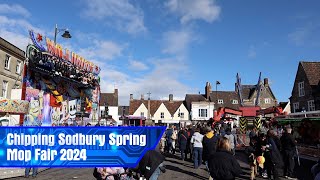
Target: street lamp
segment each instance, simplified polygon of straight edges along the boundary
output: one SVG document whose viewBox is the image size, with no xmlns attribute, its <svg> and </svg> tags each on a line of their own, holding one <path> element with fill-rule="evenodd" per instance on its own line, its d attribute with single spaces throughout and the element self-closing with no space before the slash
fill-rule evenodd
<svg viewBox="0 0 320 180">
<path fill-rule="evenodd" d="M 216 99 L 217 105 L 218 106 L 218 91 L 217 92 L 218 85 L 222 84 L 218 81 L 216 81 Z M 216 106 L 216 111 L 217 109 L 219 107 L 217 107 Z"/>
<path fill-rule="evenodd" d="M 71 38 L 72 37 L 69 32 L 68 29 L 58 29 L 58 27 L 56 23 L 55 29 L 54 40 L 54 44 L 56 44 L 56 40 L 57 34 L 63 31 L 65 32 L 62 34 L 62 37 L 67 38 Z"/>
</svg>

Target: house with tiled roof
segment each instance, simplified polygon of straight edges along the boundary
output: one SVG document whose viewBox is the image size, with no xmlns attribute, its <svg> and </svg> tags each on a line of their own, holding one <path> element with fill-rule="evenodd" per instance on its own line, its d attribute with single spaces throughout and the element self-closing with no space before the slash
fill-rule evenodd
<svg viewBox="0 0 320 180">
<path fill-rule="evenodd" d="M 100 116 L 102 120 L 108 119 L 107 118 L 103 116 L 106 115 L 105 109 L 106 110 L 107 108 L 108 112 L 107 115 L 108 115 L 112 118 L 108 118 L 110 122 L 106 122 L 108 123 L 113 122 L 111 123 L 121 124 L 120 120 L 119 122 L 119 118 L 118 98 L 118 89 L 114 89 L 114 92 L 112 93 L 100 93 L 100 109 L 99 118 Z"/>
<path fill-rule="evenodd" d="M 315 111 L 320 110 L 320 62 L 311 62 L 301 61 L 299 63 L 294 83 L 290 99 L 291 104 L 292 104 L 291 108 L 291 112 L 295 113 L 296 112 L 311 111 Z"/>
<path fill-rule="evenodd" d="M 264 78 L 263 82 L 261 79 L 261 72 L 257 83 L 258 84 L 250 85 L 243 85 L 241 84 L 241 80 L 238 74 L 237 75 L 237 81 L 235 85 L 235 91 L 238 96 L 239 100 L 239 105 L 248 107 L 249 106 L 258 106 L 262 109 L 265 109 L 273 106 L 277 106 L 277 100 L 270 86 L 268 78 Z"/>
<path fill-rule="evenodd" d="M 239 110 L 240 107 L 247 106 L 258 106 L 262 109 L 268 108 L 277 105 L 277 100 L 272 91 L 269 83 L 267 77 L 261 82 L 261 73 L 259 78 L 258 83 L 254 85 L 241 85 L 241 79 L 237 73 L 237 81 L 235 84 L 235 91 L 216 91 L 212 91 L 211 83 L 207 82 L 205 88 L 205 94 L 187 94 L 185 98 L 186 106 L 190 113 L 190 119 L 195 121 L 208 120 L 214 116 L 213 112 L 221 107 L 235 110 Z M 216 86 L 221 83 L 217 80 Z"/>
<path fill-rule="evenodd" d="M 210 97 L 211 97 L 212 90 L 211 89 L 211 85 L 208 81 L 206 84 L 205 90 L 205 94 L 186 94 L 185 98 L 186 106 L 188 110 L 190 113 L 190 119 L 193 121 L 202 121 L 209 120 L 213 115 L 214 106 L 215 104 Z"/>
<path fill-rule="evenodd" d="M 148 112 L 150 112 L 150 119 L 154 121 L 157 125 L 157 123 L 166 124 L 179 124 L 180 122 L 184 122 L 189 120 L 189 113 L 187 109 L 184 104 L 184 100 L 173 100 L 173 96 L 171 93 L 169 96 L 169 100 L 145 100 L 143 95 L 142 94 L 140 99 L 133 99 L 133 95 L 131 93 L 130 97 L 129 112 L 129 116 L 138 117 L 142 117 L 146 119 L 149 119 Z"/>
</svg>

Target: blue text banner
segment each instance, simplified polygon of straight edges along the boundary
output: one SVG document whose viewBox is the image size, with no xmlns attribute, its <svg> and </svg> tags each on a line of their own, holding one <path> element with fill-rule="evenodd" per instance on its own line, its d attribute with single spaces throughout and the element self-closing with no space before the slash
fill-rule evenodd
<svg viewBox="0 0 320 180">
<path fill-rule="evenodd" d="M 147 150 L 154 149 L 165 131 L 165 127 L 0 127 L 0 167 L 135 167 Z"/>
</svg>

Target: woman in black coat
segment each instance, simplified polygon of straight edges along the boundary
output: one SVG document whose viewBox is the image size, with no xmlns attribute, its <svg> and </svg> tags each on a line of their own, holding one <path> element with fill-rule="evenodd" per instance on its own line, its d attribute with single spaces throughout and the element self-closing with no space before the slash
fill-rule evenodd
<svg viewBox="0 0 320 180">
<path fill-rule="evenodd" d="M 178 139 L 179 147 L 181 154 L 181 159 L 184 160 L 185 160 L 185 152 L 187 144 L 188 136 L 188 135 L 185 129 L 183 128 L 179 133 Z"/>
<path fill-rule="evenodd" d="M 234 180 L 235 178 L 236 177 L 241 175 L 242 171 L 242 170 L 239 164 L 236 159 L 233 155 L 231 151 L 229 141 L 227 138 L 223 137 L 218 142 L 217 152 L 210 156 L 208 162 L 208 163 L 210 174 L 213 179 L 220 180 Z"/>
</svg>

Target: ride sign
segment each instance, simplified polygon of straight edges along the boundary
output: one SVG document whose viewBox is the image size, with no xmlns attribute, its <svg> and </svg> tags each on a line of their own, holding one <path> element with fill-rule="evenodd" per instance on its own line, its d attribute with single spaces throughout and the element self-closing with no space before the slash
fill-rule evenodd
<svg viewBox="0 0 320 180">
<path fill-rule="evenodd" d="M 0 127 L 0 167 L 135 167 L 146 151 L 154 149 L 165 131 L 165 127 L 8 127 L 4 128 Z"/>
</svg>

